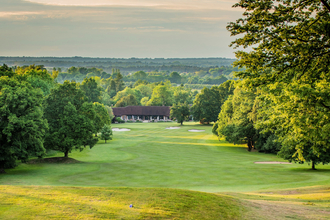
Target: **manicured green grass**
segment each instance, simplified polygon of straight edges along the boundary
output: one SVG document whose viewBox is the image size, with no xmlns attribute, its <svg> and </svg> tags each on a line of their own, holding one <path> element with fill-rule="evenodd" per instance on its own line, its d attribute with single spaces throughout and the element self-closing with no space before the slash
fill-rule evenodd
<svg viewBox="0 0 330 220">
<path fill-rule="evenodd" d="M 174 189 L 157 189 L 135 188 L 77 187 L 62 187 L 50 186 L 46 187 L 26 186 L 2 186 L 0 189 L 0 219 L 34 219 L 105 219 L 240 219 L 245 210 L 238 200 L 228 196 L 222 196 L 206 193 Z"/>
<path fill-rule="evenodd" d="M 330 165 L 317 165 L 317 171 L 312 171 L 308 165 L 292 164 L 254 164 L 255 161 L 284 161 L 275 155 L 252 152 L 247 152 L 245 146 L 233 145 L 217 139 L 211 132 L 211 126 L 203 126 L 196 123 L 186 123 L 179 129 L 168 130 L 164 128 L 172 126 L 180 126 L 176 123 L 128 123 L 124 124 L 113 124 L 112 127 L 131 128 L 130 132 L 114 132 L 114 140 L 106 144 L 102 141 L 92 149 L 87 149 L 82 152 L 72 152 L 69 156 L 79 161 L 79 163 L 65 164 L 21 164 L 16 169 L 6 170 L 7 174 L 0 176 L 0 185 L 45 185 L 68 186 L 92 186 L 115 187 L 159 187 L 185 189 L 208 192 L 246 192 L 260 190 L 273 190 L 318 185 L 325 185 L 330 183 Z M 191 129 L 202 129 L 206 132 L 195 133 L 187 131 Z"/>
<path fill-rule="evenodd" d="M 35 163 L 21 164 L 14 169 L 6 170 L 7 174 L 0 174 L 0 219 L 178 219 L 316 219 L 327 219 L 330 214 L 330 165 L 318 165 L 315 172 L 306 164 L 254 164 L 255 161 L 284 161 L 274 155 L 247 151 L 245 146 L 231 144 L 218 140 L 211 132 L 212 127 L 200 125 L 196 123 L 185 123 L 182 127 L 175 123 L 128 123 L 126 124 L 115 124 L 111 127 L 130 128 L 129 132 L 114 132 L 114 140 L 107 143 L 100 141 L 94 148 L 68 154 L 72 159 L 64 163 Z M 190 129 L 201 129 L 206 131 L 195 133 L 189 132 Z M 165 129 L 171 126 L 179 126 L 181 129 Z M 51 157 L 63 157 L 59 153 Z M 128 208 L 131 203 L 134 208 Z"/>
</svg>

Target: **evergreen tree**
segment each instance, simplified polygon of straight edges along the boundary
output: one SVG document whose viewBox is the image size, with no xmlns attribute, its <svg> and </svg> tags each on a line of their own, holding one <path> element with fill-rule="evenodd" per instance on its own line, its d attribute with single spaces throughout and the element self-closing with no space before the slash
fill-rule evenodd
<svg viewBox="0 0 330 220">
<path fill-rule="evenodd" d="M 110 125 L 104 125 L 102 129 L 101 130 L 101 140 L 105 140 L 105 144 L 107 140 L 112 140 L 112 130 Z"/>
</svg>

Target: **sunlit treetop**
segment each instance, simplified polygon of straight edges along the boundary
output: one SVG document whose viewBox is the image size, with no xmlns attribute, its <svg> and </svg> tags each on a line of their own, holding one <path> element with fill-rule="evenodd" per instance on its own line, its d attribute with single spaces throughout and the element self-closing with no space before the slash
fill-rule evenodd
<svg viewBox="0 0 330 220">
<path fill-rule="evenodd" d="M 330 47 L 330 10 L 329 1 L 325 0 L 280 0 L 276 1 L 268 0 L 256 1 L 246 0 L 242 0 L 233 6 L 244 9 L 243 17 L 234 22 L 230 22 L 227 28 L 231 33 L 231 35 L 238 37 L 230 44 L 235 48 L 251 48 L 250 52 L 242 51 L 236 52 L 237 61 L 235 65 L 241 67 L 246 67 L 248 71 L 244 71 L 237 74 L 239 77 L 250 79 L 248 82 L 255 86 L 267 84 L 274 82 L 290 82 L 294 80 L 310 83 L 324 79 L 329 79 Z"/>
</svg>

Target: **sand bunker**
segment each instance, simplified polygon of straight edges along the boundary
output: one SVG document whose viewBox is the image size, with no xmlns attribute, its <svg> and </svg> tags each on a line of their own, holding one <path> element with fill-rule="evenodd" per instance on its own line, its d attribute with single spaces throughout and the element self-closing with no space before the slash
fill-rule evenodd
<svg viewBox="0 0 330 220">
<path fill-rule="evenodd" d="M 271 161 L 267 161 L 263 162 L 253 162 L 256 164 L 292 164 L 288 162 L 283 162 Z"/>
<path fill-rule="evenodd" d="M 165 129 L 180 129 L 180 127 L 168 127 Z"/>
<path fill-rule="evenodd" d="M 206 130 L 201 130 L 194 129 L 190 130 L 187 131 L 191 132 L 204 132 Z"/>
<path fill-rule="evenodd" d="M 124 128 L 112 128 L 112 131 L 130 131 L 130 129 Z"/>
</svg>

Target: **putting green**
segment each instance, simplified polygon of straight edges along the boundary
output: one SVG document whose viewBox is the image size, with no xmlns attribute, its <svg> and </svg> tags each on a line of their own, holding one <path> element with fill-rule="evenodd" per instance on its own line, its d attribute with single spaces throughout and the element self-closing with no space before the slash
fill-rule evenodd
<svg viewBox="0 0 330 220">
<path fill-rule="evenodd" d="M 73 152 L 68 156 L 81 162 L 77 163 L 55 164 L 44 163 L 36 164 L 21 164 L 14 169 L 6 170 L 7 174 L 0 175 L 0 185 L 40 185 L 85 186 L 128 187 L 158 187 L 186 189 L 208 192 L 246 192 L 259 190 L 282 189 L 318 185 L 327 185 L 330 181 L 330 165 L 317 165 L 317 171 L 312 171 L 308 165 L 292 164 L 255 164 L 256 161 L 285 161 L 275 155 L 247 151 L 245 146 L 228 144 L 224 141 L 219 141 L 211 132 L 212 126 L 203 126 L 196 123 L 186 123 L 179 129 L 165 129 L 169 127 L 177 127 L 178 123 L 131 123 L 111 125 L 114 127 L 131 129 L 131 131 L 123 132 L 114 132 L 114 139 L 105 144 L 102 140 L 93 149 L 87 149 L 82 152 Z M 194 133 L 188 131 L 193 129 L 206 131 Z M 61 153 L 54 156 L 63 156 Z"/>
</svg>

